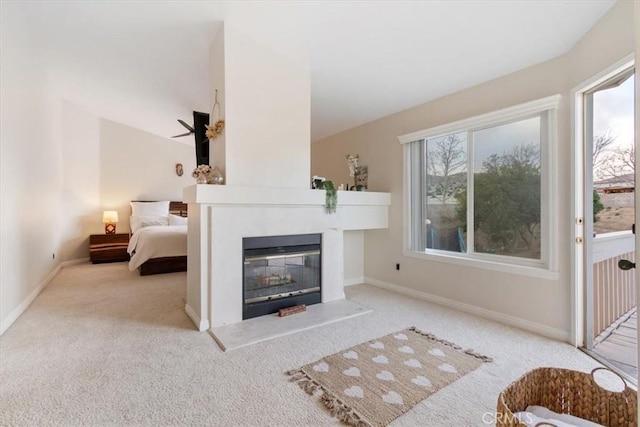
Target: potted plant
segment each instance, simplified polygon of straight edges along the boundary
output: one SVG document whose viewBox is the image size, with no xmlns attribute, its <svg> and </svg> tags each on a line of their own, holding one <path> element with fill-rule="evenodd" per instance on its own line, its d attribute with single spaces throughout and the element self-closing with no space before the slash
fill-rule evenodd
<svg viewBox="0 0 640 427">
<path fill-rule="evenodd" d="M 332 181 L 325 181 L 321 182 L 319 188 L 326 190 L 325 209 L 326 213 L 330 214 L 336 212 L 337 204 L 337 192 L 334 185 Z"/>
</svg>

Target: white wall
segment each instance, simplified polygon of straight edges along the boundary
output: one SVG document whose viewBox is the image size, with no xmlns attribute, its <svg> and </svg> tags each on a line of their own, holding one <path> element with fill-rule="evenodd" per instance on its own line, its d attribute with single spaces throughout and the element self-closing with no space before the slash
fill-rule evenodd
<svg viewBox="0 0 640 427">
<path fill-rule="evenodd" d="M 103 210 L 117 210 L 119 214 L 118 232 L 129 232 L 130 200 L 182 200 L 182 189 L 194 183 L 191 173 L 195 166 L 195 148 L 191 145 L 183 144 L 104 119 L 100 123 L 100 203 Z M 182 177 L 176 176 L 175 163 L 183 163 L 184 172 Z M 97 219 L 101 221 L 101 214 Z"/>
<path fill-rule="evenodd" d="M 20 23 L 20 11 L 11 9 L 15 4 L 3 5 L 1 41 L 2 45 L 0 84 L 1 91 L 0 188 L 0 333 L 4 332 L 36 297 L 59 267 L 60 262 L 88 257 L 88 234 L 104 232 L 102 210 L 118 209 L 122 218 L 117 231 L 128 232 L 129 200 L 155 199 L 181 200 L 183 188 L 192 184 L 191 171 L 195 166 L 195 151 L 193 146 L 163 138 L 100 118 L 62 97 L 63 74 L 52 69 L 52 64 Z M 175 163 L 183 163 L 185 173 L 181 178 L 175 174 Z"/>
<path fill-rule="evenodd" d="M 224 29 L 226 120 L 226 182 L 230 185 L 309 188 L 310 182 L 310 73 L 308 63 L 298 61 L 259 42 L 236 28 L 225 24 Z"/>
<path fill-rule="evenodd" d="M 218 110 L 220 113 L 220 118 L 224 120 L 226 118 L 225 101 L 225 61 L 224 30 L 224 23 L 219 31 L 211 46 L 210 53 L 210 69 L 211 93 L 212 99 L 211 101 L 212 109 L 215 101 L 215 91 L 217 88 L 217 98 L 220 107 L 210 119 L 210 124 L 214 124 L 218 119 Z M 224 131 L 214 139 L 209 141 L 210 147 L 210 165 L 219 168 L 226 179 L 226 131 Z M 213 110 L 208 111 L 211 114 Z"/>
<path fill-rule="evenodd" d="M 61 101 L 62 119 L 62 150 L 61 154 L 62 182 L 61 209 L 63 213 L 60 217 L 61 247 L 61 261 L 86 258 L 89 254 L 89 234 L 103 232 L 103 226 L 99 221 L 102 212 L 100 202 L 100 119 L 68 101 Z"/>
<path fill-rule="evenodd" d="M 363 283 L 364 279 L 364 231 L 360 230 L 350 230 L 348 231 L 344 231 L 343 237 L 344 251 L 344 279 L 345 285 L 349 285 Z"/>
<path fill-rule="evenodd" d="M 60 218 L 61 261 L 82 259 L 89 256 L 88 235 L 104 233 L 104 225 L 101 221 L 103 210 L 118 210 L 120 219 L 117 228 L 118 232 L 129 232 L 128 218 L 130 214 L 129 201 L 134 200 L 181 200 L 183 188 L 193 183 L 191 172 L 195 166 L 195 150 L 193 146 L 170 140 L 121 124 L 97 117 L 68 101 L 62 101 L 62 182 L 61 207 L 64 213 Z M 175 163 L 183 163 L 183 177 L 178 177 L 175 172 Z"/>
<path fill-rule="evenodd" d="M 312 144 L 312 173 L 324 176 L 336 182 L 350 182 L 344 154 L 360 154 L 361 164 L 369 167 L 369 188 L 374 191 L 391 191 L 390 229 L 367 231 L 365 241 L 365 276 L 382 283 L 397 285 L 409 291 L 417 291 L 457 303 L 467 304 L 495 318 L 510 319 L 518 324 L 558 338 L 569 339 L 571 304 L 571 238 L 571 175 L 570 91 L 575 86 L 633 51 L 632 2 L 618 2 L 584 37 L 569 53 L 552 60 L 361 126 Z M 559 179 L 559 206 L 555 214 L 559 220 L 559 280 L 548 280 L 403 256 L 403 168 L 402 149 L 396 137 L 401 135 L 537 99 L 558 93 L 563 96 L 559 110 L 557 159 Z M 395 270 L 395 263 L 401 263 L 400 271 Z"/>
<path fill-rule="evenodd" d="M 0 256 L 0 333 L 8 328 L 44 287 L 61 262 L 88 258 L 88 236 L 93 233 L 103 233 L 102 211 L 114 209 L 119 210 L 118 232 L 129 232 L 129 200 L 181 200 L 183 188 L 194 183 L 190 173 L 195 166 L 195 147 L 157 136 L 94 116 L 80 107 L 62 99 L 54 84 L 48 81 L 34 52 L 13 50 L 3 46 L 1 83 L 2 87 L 1 169 Z M 180 178 L 175 172 L 175 163 L 183 163 L 184 173 Z"/>
<path fill-rule="evenodd" d="M 46 278 L 59 264 L 59 258 L 53 259 L 59 248 L 58 222 L 60 218 L 59 201 L 61 192 L 60 147 L 59 127 L 55 91 L 47 76 L 42 53 L 32 41 L 27 28 L 17 20 L 8 18 L 15 10 L 16 4 L 10 3 L 2 5 L 1 27 L 0 84 L 1 95 L 0 142 L 0 334 L 21 314 L 22 307 L 33 299 Z"/>
</svg>

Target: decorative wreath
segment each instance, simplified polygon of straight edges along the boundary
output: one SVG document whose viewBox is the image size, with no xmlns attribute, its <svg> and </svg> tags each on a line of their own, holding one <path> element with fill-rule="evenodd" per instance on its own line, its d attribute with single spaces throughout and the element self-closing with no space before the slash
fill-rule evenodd
<svg viewBox="0 0 640 427">
<path fill-rule="evenodd" d="M 206 129 L 205 136 L 210 140 L 212 140 L 222 133 L 223 129 L 224 129 L 225 121 L 220 118 L 220 105 L 217 99 L 217 94 L 218 92 L 216 88 L 215 93 L 215 97 L 214 104 L 212 108 L 212 112 L 210 117 L 213 118 L 217 106 L 218 113 L 217 120 L 213 125 L 206 125 Z"/>
</svg>

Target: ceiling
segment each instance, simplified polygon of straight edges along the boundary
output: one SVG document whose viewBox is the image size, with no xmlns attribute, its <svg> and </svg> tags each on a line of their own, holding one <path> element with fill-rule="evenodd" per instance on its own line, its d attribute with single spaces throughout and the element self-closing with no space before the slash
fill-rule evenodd
<svg viewBox="0 0 640 427">
<path fill-rule="evenodd" d="M 209 48 L 224 20 L 244 23 L 269 38 L 272 45 L 286 45 L 311 62 L 311 129 L 313 141 L 558 56 L 569 50 L 616 1 L 612 0 L 499 1 L 495 0 L 433 1 L 295 1 L 268 2 L 198 1 L 166 2 L 57 2 L 2 2 L 2 43 L 18 42 L 27 44 L 45 55 L 48 75 L 66 99 L 99 116 L 166 137 L 184 131 L 175 119 L 181 118 L 191 123 L 192 110 L 210 111 L 212 90 L 209 85 Z"/>
</svg>

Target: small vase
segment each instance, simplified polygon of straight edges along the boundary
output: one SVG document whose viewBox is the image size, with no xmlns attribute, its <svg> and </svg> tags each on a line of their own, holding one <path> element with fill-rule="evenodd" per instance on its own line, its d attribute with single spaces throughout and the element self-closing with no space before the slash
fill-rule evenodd
<svg viewBox="0 0 640 427">
<path fill-rule="evenodd" d="M 224 178 L 222 173 L 218 167 L 214 167 L 210 173 L 208 177 L 207 182 L 209 184 L 216 184 L 218 185 L 223 184 Z"/>
<path fill-rule="evenodd" d="M 207 184 L 207 177 L 205 174 L 199 173 L 196 179 L 196 183 L 199 184 Z"/>
</svg>

